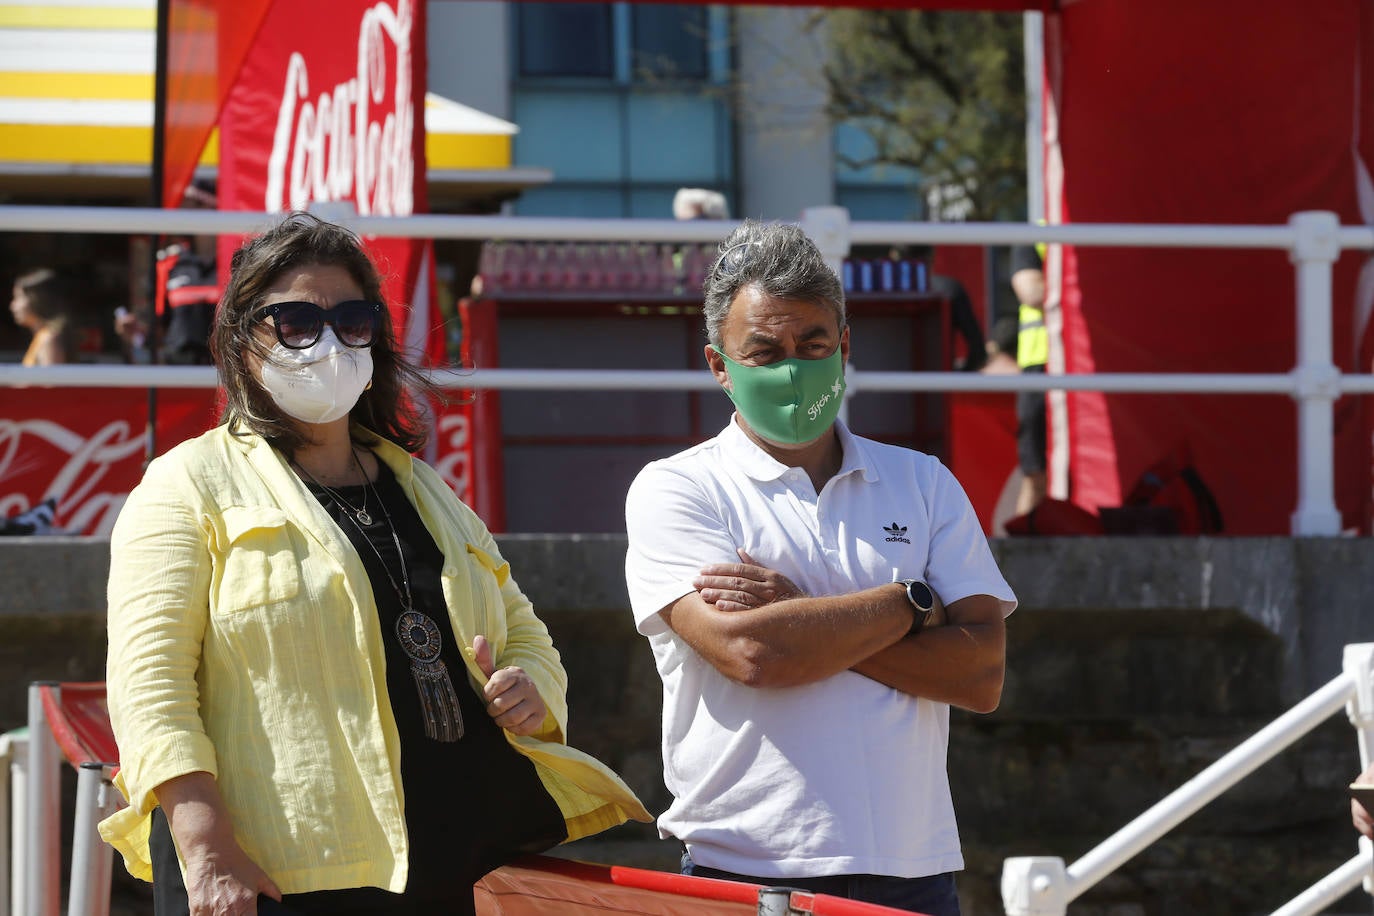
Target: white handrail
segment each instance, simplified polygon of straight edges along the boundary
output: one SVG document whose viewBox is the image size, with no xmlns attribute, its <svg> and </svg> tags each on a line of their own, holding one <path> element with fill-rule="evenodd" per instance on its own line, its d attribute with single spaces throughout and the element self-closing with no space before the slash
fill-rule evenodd
<svg viewBox="0 0 1374 916">
<path fill-rule="evenodd" d="M 857 243 L 1023 244 L 1037 241 L 1072 245 L 1263 249 L 1288 250 L 1295 267 L 1297 365 L 1288 374 L 1136 374 L 975 377 L 951 373 L 853 373 L 853 391 L 1093 390 L 1107 392 L 1150 392 L 1288 393 L 1298 402 L 1298 504 L 1290 520 L 1294 535 L 1335 535 L 1342 523 L 1334 498 L 1333 402 L 1344 393 L 1374 393 L 1374 377 L 1343 374 L 1332 358 L 1332 265 L 1343 250 L 1374 250 L 1374 228 L 1340 225 L 1335 213 L 1301 212 L 1280 226 L 1083 224 L 1040 226 L 1016 223 L 849 223 L 847 211 L 833 207 L 808 210 L 801 220 L 833 266 Z M 402 217 L 330 216 L 363 234 L 407 238 L 542 239 L 665 242 L 708 242 L 721 240 L 738 222 L 700 221 L 429 215 Z M 0 231 L 42 232 L 233 234 L 257 232 L 282 217 L 276 213 L 131 208 L 0 206 Z M 485 370 L 456 382 L 458 387 L 706 389 L 713 385 L 705 374 L 615 375 L 608 373 L 554 370 Z M 0 369 L 0 385 L 33 384 L 45 380 L 30 369 L 22 380 Z M 54 373 L 49 385 L 85 384 Z M 214 382 L 194 377 L 188 387 L 211 387 Z M 141 376 L 149 386 L 171 376 Z"/>
<path fill-rule="evenodd" d="M 1168 831 L 1293 743 L 1317 725 L 1341 710 L 1355 692 L 1355 681 L 1348 673 L 1342 673 L 1191 779 L 1068 867 L 1068 900 L 1076 899 Z"/>
<path fill-rule="evenodd" d="M 892 372 L 852 370 L 847 375 L 851 393 L 918 391 L 982 392 L 1017 391 L 1084 390 L 1121 393 L 1160 392 L 1182 393 L 1211 391 L 1235 394 L 1263 394 L 1290 393 L 1294 383 L 1290 374 L 1161 374 L 1131 373 L 1048 376 L 1035 374 L 1002 376 L 957 372 Z M 480 368 L 472 371 L 437 369 L 425 373 L 435 384 L 444 389 L 581 390 L 713 390 L 719 386 L 706 372 L 691 370 L 648 370 Z M 213 367 L 193 366 L 62 365 L 43 367 L 0 366 L 0 387 L 40 387 L 214 388 L 218 383 Z M 1343 376 L 1341 391 L 1374 393 L 1374 376 Z"/>
<path fill-rule="evenodd" d="M 1018 223 L 945 223 L 870 221 L 847 223 L 847 239 L 850 244 L 912 244 L 1005 245 L 1044 242 L 1089 247 L 1158 247 L 1292 250 L 1298 243 L 1300 230 L 1292 225 L 1113 224 L 1105 223 L 1040 226 Z M 732 220 L 601 219 L 420 214 L 404 217 L 331 215 L 331 219 L 361 234 L 401 238 L 680 242 L 718 242 L 740 223 Z M 79 232 L 103 234 L 240 234 L 260 231 L 284 217 L 282 213 L 114 207 L 65 207 L 0 205 L 0 232 Z M 1374 227 L 1344 226 L 1333 237 L 1339 249 L 1374 250 Z"/>
<path fill-rule="evenodd" d="M 1067 867 L 1062 858 L 1045 856 L 1006 858 L 1002 878 L 1003 907 L 1008 916 L 1064 916 L 1069 905 L 1161 836 L 1343 708 L 1358 730 L 1365 728 L 1373 711 L 1364 707 L 1374 701 L 1374 642 L 1345 646 L 1341 673 Z M 1319 903 L 1352 888 L 1359 879 L 1357 862 L 1363 861 L 1366 872 L 1369 864 L 1369 841 L 1361 839 L 1361 855 L 1336 870 L 1279 911 L 1286 916 L 1315 913 Z M 1362 763 L 1367 748 L 1363 734 L 1360 740 Z"/>
<path fill-rule="evenodd" d="M 1292 373 L 1205 374 L 1201 373 L 1106 373 L 1057 376 L 1038 374 L 986 375 L 967 372 L 870 371 L 851 368 L 847 375 L 850 395 L 865 392 L 911 392 L 1099 391 L 1114 393 L 1172 393 L 1291 394 L 1296 384 Z M 443 389 L 501 390 L 715 390 L 719 384 L 704 370 L 646 370 L 481 368 L 470 371 L 435 369 L 424 373 Z M 105 364 L 34 367 L 0 364 L 0 387 L 55 387 L 214 388 L 219 383 L 213 367 Z M 1374 393 L 1374 375 L 1342 375 L 1338 382 L 1339 393 Z"/>
<path fill-rule="evenodd" d="M 1371 872 L 1371 858 L 1369 840 L 1361 838 L 1361 852 L 1349 860 L 1274 912 L 1271 916 L 1313 916 L 1324 911 L 1347 893 L 1355 889 Z"/>
</svg>

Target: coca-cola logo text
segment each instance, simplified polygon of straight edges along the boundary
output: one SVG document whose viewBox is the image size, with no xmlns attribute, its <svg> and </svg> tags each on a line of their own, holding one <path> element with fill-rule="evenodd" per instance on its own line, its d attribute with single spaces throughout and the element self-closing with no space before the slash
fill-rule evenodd
<svg viewBox="0 0 1374 916">
<path fill-rule="evenodd" d="M 303 54 L 293 50 L 288 60 L 268 168 L 264 210 L 305 209 L 310 202 L 353 200 L 360 215 L 410 215 L 413 211 L 414 166 L 412 144 L 414 122 L 411 73 L 412 0 L 399 0 L 395 9 L 381 1 L 364 12 L 358 34 L 356 75 L 318 94 L 312 103 L 308 62 Z M 396 66 L 388 87 L 387 46 L 395 47 Z M 384 105 L 389 87 L 393 92 L 390 106 Z"/>
<path fill-rule="evenodd" d="M 0 482 L 40 475 L 46 480 L 40 493 L 26 487 L 27 492 L 9 492 L 0 497 L 0 517 L 21 513 L 49 497 L 57 497 L 60 527 L 70 533 L 108 535 L 133 483 L 138 479 L 144 447 L 143 433 L 126 420 L 112 420 L 86 436 L 52 420 L 32 419 L 18 421 L 0 419 Z M 46 456 L 54 451 L 66 457 L 59 463 L 49 463 Z M 105 478 L 117 465 L 114 476 L 121 479 L 111 487 Z"/>
</svg>

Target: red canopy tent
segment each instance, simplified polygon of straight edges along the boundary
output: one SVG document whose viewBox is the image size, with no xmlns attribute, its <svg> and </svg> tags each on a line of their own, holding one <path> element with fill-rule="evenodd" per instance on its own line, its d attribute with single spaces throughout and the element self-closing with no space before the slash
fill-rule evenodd
<svg viewBox="0 0 1374 916">
<path fill-rule="evenodd" d="M 1334 210 L 1345 225 L 1374 219 L 1364 165 L 1374 151 L 1371 133 L 1371 5 L 1356 0 L 1314 4 L 1277 0 L 1198 4 L 1182 0 L 1087 0 L 1066 5 L 1046 18 L 1046 198 L 1051 222 L 1275 224 L 1302 210 Z M 1294 271 L 1281 252 L 1068 248 L 1049 274 L 1062 310 L 1062 370 L 1069 372 L 1287 372 L 1296 362 Z M 1296 500 L 1295 409 L 1286 397 L 1075 394 L 1060 400 L 1052 452 L 1060 486 L 1085 508 L 1116 505 L 1142 470 L 1176 445 L 1185 444 L 1221 506 L 1228 534 L 1285 534 Z M 1370 507 L 1370 404 L 1346 397 L 1336 412 L 1337 501 L 1346 526 L 1368 530 Z M 1354 302 L 1363 259 L 1349 254 L 1336 264 L 1333 291 L 1334 352 L 1341 371 L 1370 371 L 1369 325 Z"/>
</svg>

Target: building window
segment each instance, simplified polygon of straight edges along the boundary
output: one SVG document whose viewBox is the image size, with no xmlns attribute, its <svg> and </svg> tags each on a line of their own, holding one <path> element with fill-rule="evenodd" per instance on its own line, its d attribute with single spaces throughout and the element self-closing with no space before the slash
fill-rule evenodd
<svg viewBox="0 0 1374 916">
<path fill-rule="evenodd" d="M 875 164 L 855 165 L 872 162 L 876 152 L 872 138 L 858 123 L 840 123 L 833 128 L 832 139 L 836 159 L 835 180 L 835 198 L 837 204 L 849 209 L 851 219 L 858 221 L 902 221 L 923 220 L 927 218 L 925 203 L 921 195 L 920 174 L 913 169 L 905 166 Z"/>
<path fill-rule="evenodd" d="M 634 4 L 631 10 L 631 77 L 638 80 L 668 79 L 706 80 L 709 75 L 709 54 L 710 39 L 707 7 L 698 5 L 676 4 Z"/>
<path fill-rule="evenodd" d="M 611 78 L 615 72 L 611 5 L 602 3 L 534 2 L 516 4 L 518 47 L 518 72 L 523 77 L 594 77 Z"/>
<path fill-rule="evenodd" d="M 512 115 L 521 128 L 513 144 L 516 164 L 550 168 L 555 174 L 554 184 L 525 192 L 514 206 L 521 215 L 669 218 L 674 191 L 683 185 L 721 190 L 732 203 L 736 200 L 734 121 L 729 103 L 731 12 L 726 8 L 683 3 L 513 3 L 516 35 Z"/>
</svg>

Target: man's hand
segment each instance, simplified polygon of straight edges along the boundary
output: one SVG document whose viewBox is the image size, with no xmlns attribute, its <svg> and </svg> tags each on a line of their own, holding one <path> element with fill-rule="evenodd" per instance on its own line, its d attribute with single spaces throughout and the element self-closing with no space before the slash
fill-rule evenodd
<svg viewBox="0 0 1374 916">
<path fill-rule="evenodd" d="M 722 611 L 736 611 L 759 607 L 781 600 L 806 597 L 805 593 L 780 572 L 759 565 L 744 549 L 738 547 L 737 552 L 743 562 L 739 564 L 715 564 L 703 567 L 693 582 L 703 600 Z"/>
<path fill-rule="evenodd" d="M 1357 800 L 1352 799 L 1351 803 L 1352 821 L 1355 829 L 1367 837 L 1374 839 L 1374 812 L 1370 812 Z M 1374 763 L 1369 768 L 1357 778 L 1356 782 L 1362 784 L 1374 784 Z"/>
<path fill-rule="evenodd" d="M 126 309 L 121 309 L 116 312 L 113 324 L 116 334 L 123 340 L 132 345 L 140 345 L 147 335 L 148 325 L 133 313 Z"/>
<path fill-rule="evenodd" d="M 490 642 L 483 635 L 476 635 L 473 641 L 475 659 L 480 669 L 489 678 L 483 689 L 487 711 L 497 725 L 517 735 L 527 736 L 537 733 L 547 714 L 547 708 L 532 679 L 522 668 L 511 666 L 495 670 Z"/>
</svg>

